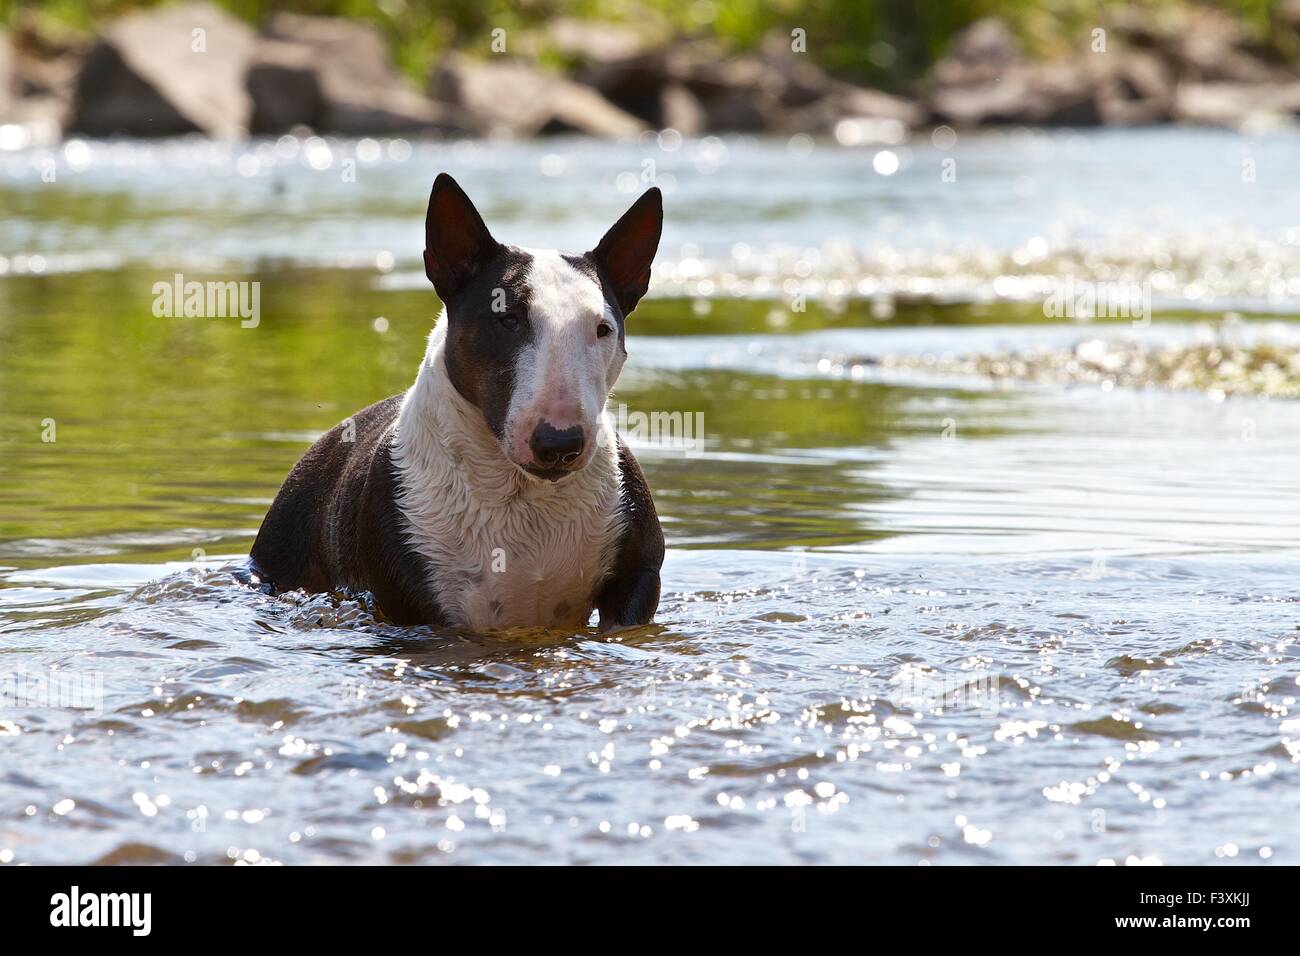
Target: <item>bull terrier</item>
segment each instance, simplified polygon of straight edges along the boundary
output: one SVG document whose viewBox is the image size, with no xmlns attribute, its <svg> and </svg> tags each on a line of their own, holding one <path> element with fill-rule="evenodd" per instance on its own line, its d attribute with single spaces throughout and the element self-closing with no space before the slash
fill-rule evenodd
<svg viewBox="0 0 1300 956">
<path fill-rule="evenodd" d="M 319 438 L 288 475 L 263 521 L 251 552 L 252 570 L 276 591 L 369 591 L 382 617 L 392 623 L 489 630 L 523 626 L 582 628 L 597 609 L 601 632 L 651 622 L 657 607 L 665 539 L 640 465 L 609 422 L 604 406 L 626 360 L 626 320 L 646 291 L 662 228 L 662 199 L 658 188 L 648 189 L 588 253 L 575 255 L 513 247 L 496 241 L 466 194 L 445 172 L 433 184 L 426 217 L 425 271 L 443 305 L 411 388 L 363 409 Z"/>
</svg>

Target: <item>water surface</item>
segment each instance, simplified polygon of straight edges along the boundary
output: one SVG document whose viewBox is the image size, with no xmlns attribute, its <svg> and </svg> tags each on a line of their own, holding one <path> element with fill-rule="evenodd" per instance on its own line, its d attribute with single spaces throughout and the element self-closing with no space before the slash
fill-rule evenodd
<svg viewBox="0 0 1300 956">
<path fill-rule="evenodd" d="M 921 176 L 930 146 L 912 143 L 898 179 L 862 179 L 863 154 L 820 145 L 807 160 L 820 178 L 767 179 L 788 145 L 731 141 L 727 176 L 694 165 L 701 143 L 660 152 L 682 203 L 664 260 L 691 275 L 689 300 L 668 284 L 630 320 L 630 361 L 611 406 L 704 416 L 702 452 L 635 440 L 670 542 L 658 625 L 616 636 L 535 631 L 484 636 L 378 624 L 361 598 L 267 596 L 239 585 L 235 572 L 282 477 L 314 437 L 360 407 L 409 385 L 438 303 L 411 278 L 419 239 L 420 149 L 446 151 L 506 237 L 579 247 L 626 200 L 616 181 L 649 146 L 419 147 L 406 160 L 377 159 L 373 178 L 319 196 L 293 175 L 274 193 L 271 166 L 222 177 L 162 160 L 197 145 L 87 146 L 83 173 L 46 189 L 28 175 L 39 156 L 5 157 L 0 324 L 0 862 L 513 862 L 1300 863 L 1298 792 L 1300 405 L 1285 399 L 1138 388 L 1000 382 L 878 362 L 882 357 L 980 354 L 1120 334 L 1158 345 L 1201 337 L 1229 305 L 1246 309 L 1245 333 L 1293 344 L 1300 332 L 1287 291 L 1287 192 L 1264 178 L 1234 203 L 1200 186 L 1237 176 L 1243 149 L 1272 170 L 1292 139 L 1253 141 L 1206 133 L 1100 133 L 1082 140 L 1006 139 L 963 144 L 972 189 L 945 193 Z M 1050 261 L 1003 268 L 1072 201 L 1084 207 L 1061 262 L 1096 253 L 1119 226 L 1143 234 L 1123 265 L 1139 273 L 1205 215 L 1253 238 L 1198 299 L 1181 282 L 1150 328 L 1045 323 L 1039 310 L 995 293 L 1066 268 Z M 154 317 L 151 286 L 175 271 L 224 277 L 261 281 L 261 322 Z M 897 282 L 967 274 L 958 296 L 818 295 L 803 313 L 779 295 L 800 260 L 826 284 L 851 260 L 855 283 L 887 276 L 861 266 L 906 247 Z M 698 288 L 756 255 L 773 295 Z M 971 234 L 1000 257 L 983 272 L 946 271 L 945 258 Z M 1133 184 L 1116 163 L 1150 168 L 1180 149 L 1194 172 Z M 874 214 L 883 205 L 902 222 L 944 224 L 944 237 L 895 233 Z M 1125 213 L 1144 191 L 1178 213 L 1162 218 Z M 833 235 L 855 252 L 847 260 L 807 257 Z M 584 169 L 602 186 L 592 209 L 575 201 Z M 1037 184 L 1019 205 L 1004 202 L 1024 176 Z"/>
</svg>

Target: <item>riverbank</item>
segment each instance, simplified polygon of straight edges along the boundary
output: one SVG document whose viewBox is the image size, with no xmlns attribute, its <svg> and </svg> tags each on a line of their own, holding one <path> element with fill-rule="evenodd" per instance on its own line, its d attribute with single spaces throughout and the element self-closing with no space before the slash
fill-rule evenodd
<svg viewBox="0 0 1300 956">
<path fill-rule="evenodd" d="M 1179 4 L 1103 12 L 1093 19 L 1033 18 L 1014 6 L 1001 18 L 933 25 L 926 56 L 910 48 L 910 34 L 864 13 L 838 27 L 818 16 L 756 17 L 741 31 L 715 23 L 691 25 L 664 14 L 623 21 L 515 17 L 430 20 L 418 45 L 389 18 L 349 19 L 276 13 L 243 20 L 217 5 L 200 2 L 136 10 L 118 18 L 66 22 L 32 11 L 11 12 L 0 43 L 0 148 L 56 142 L 68 135 L 149 137 L 196 133 L 222 138 L 305 130 L 346 136 L 424 133 L 458 137 L 526 138 L 567 132 L 615 139 L 666 128 L 687 137 L 731 131 L 834 138 L 846 145 L 899 145 L 917 128 L 1008 126 L 1124 126 L 1173 123 L 1255 129 L 1295 123 L 1300 111 L 1300 3 L 1280 4 L 1264 23 L 1237 19 L 1216 8 Z"/>
</svg>

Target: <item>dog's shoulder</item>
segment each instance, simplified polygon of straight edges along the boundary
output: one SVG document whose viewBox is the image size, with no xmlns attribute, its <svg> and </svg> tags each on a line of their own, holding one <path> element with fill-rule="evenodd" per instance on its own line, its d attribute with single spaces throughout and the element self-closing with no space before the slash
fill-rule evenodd
<svg viewBox="0 0 1300 956">
<path fill-rule="evenodd" d="M 398 415 L 402 396 L 398 395 L 377 402 L 343 420 L 315 441 L 287 475 L 263 521 L 251 551 L 254 568 L 280 590 L 303 588 L 314 591 L 325 590 L 338 585 L 337 541 L 351 529 L 337 527 L 336 518 L 348 524 L 348 508 L 339 513 L 338 502 L 346 502 L 366 484 L 376 451 Z"/>
<path fill-rule="evenodd" d="M 620 436 L 617 443 L 620 489 L 615 518 L 616 533 L 611 543 L 612 551 L 608 561 L 608 570 L 592 600 L 600 613 L 600 629 L 604 631 L 646 623 L 652 619 L 660 596 L 660 573 L 665 553 L 665 542 L 648 484 L 632 451 Z"/>
<path fill-rule="evenodd" d="M 635 561 L 639 567 L 661 568 L 665 549 L 664 538 L 648 483 L 635 456 L 622 437 L 618 436 L 617 442 L 620 483 L 620 497 L 617 512 L 620 528 L 618 561 L 629 562 Z"/>
<path fill-rule="evenodd" d="M 364 484 L 358 490 L 359 506 L 354 509 L 357 523 L 354 531 L 355 551 L 351 556 L 348 577 L 373 594 L 386 619 L 402 625 L 446 623 L 445 616 L 429 586 L 432 576 L 432 563 L 412 544 L 409 521 L 398 504 L 401 489 L 399 471 L 393 456 L 396 418 L 381 433 L 372 453 Z"/>
</svg>

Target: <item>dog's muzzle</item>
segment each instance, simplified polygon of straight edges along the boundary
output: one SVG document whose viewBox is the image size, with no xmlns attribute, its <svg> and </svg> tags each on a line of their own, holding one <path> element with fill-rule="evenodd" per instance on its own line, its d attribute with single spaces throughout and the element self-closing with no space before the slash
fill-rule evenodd
<svg viewBox="0 0 1300 956">
<path fill-rule="evenodd" d="M 583 427 L 577 425 L 563 429 L 558 429 L 544 422 L 537 426 L 530 439 L 529 446 L 533 460 L 525 469 L 535 476 L 554 481 L 580 467 L 586 443 Z"/>
</svg>

